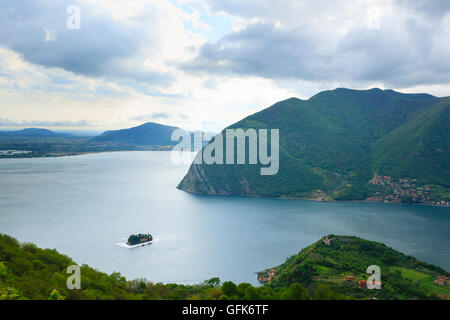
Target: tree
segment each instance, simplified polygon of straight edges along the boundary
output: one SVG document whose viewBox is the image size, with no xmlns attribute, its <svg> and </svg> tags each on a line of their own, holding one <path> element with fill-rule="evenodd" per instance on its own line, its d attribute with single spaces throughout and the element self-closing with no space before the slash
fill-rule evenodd
<svg viewBox="0 0 450 320">
<path fill-rule="evenodd" d="M 314 294 L 313 299 L 316 300 L 343 300 L 350 299 L 350 297 L 344 295 L 331 290 L 329 286 L 325 284 L 320 284 L 317 288 Z"/>
<path fill-rule="evenodd" d="M 211 290 L 210 288 L 206 298 L 208 300 L 215 300 L 219 299 L 222 295 L 222 291 L 220 289 L 216 288 L 212 288 Z"/>
<path fill-rule="evenodd" d="M 331 300 L 333 299 L 331 290 L 328 286 L 324 284 L 320 284 L 317 288 L 314 294 L 313 299 L 316 300 Z"/>
<path fill-rule="evenodd" d="M 9 271 L 5 265 L 3 264 L 5 263 L 0 262 L 0 279 L 5 278 L 9 275 Z"/>
<path fill-rule="evenodd" d="M 208 280 L 204 281 L 205 286 L 209 287 L 216 288 L 219 286 L 220 282 L 220 278 L 216 277 L 215 277 L 213 278 L 212 278 Z"/>
<path fill-rule="evenodd" d="M 222 286 L 222 290 L 223 294 L 229 297 L 233 296 L 238 294 L 238 291 L 236 286 L 233 282 L 229 281 L 225 281 Z"/>
<path fill-rule="evenodd" d="M 237 286 L 238 296 L 242 298 L 242 296 L 243 298 L 246 292 L 246 289 L 252 285 L 249 283 L 241 283 Z"/>
<path fill-rule="evenodd" d="M 65 300 L 66 298 L 62 295 L 55 289 L 50 293 L 48 300 Z"/>
<path fill-rule="evenodd" d="M 308 298 L 308 294 L 306 290 L 301 284 L 297 283 L 292 283 L 286 293 L 285 299 L 292 300 L 305 300 Z"/>
<path fill-rule="evenodd" d="M 242 298 L 245 300 L 257 300 L 261 299 L 261 298 L 257 291 L 253 286 L 250 286 L 246 288 L 244 297 Z"/>
<path fill-rule="evenodd" d="M 128 244 L 131 245 L 135 245 L 141 243 L 141 240 L 150 241 L 152 241 L 153 240 L 152 235 L 148 234 L 139 234 L 137 235 L 130 235 L 127 241 Z"/>
<path fill-rule="evenodd" d="M 299 282 L 307 286 L 312 281 L 312 277 L 316 274 L 316 271 L 314 267 L 311 262 L 308 261 L 299 265 L 296 265 L 290 275 L 290 281 Z"/>
<path fill-rule="evenodd" d="M 8 287 L 9 288 L 4 288 L 0 290 L 0 300 L 22 300 L 23 298 L 22 296 L 16 289 Z"/>
</svg>

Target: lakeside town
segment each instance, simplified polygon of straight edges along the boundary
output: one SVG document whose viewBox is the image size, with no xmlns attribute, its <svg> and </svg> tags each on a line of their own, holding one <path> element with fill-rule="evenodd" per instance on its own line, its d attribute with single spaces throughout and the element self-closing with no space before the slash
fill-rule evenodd
<svg viewBox="0 0 450 320">
<path fill-rule="evenodd" d="M 374 176 L 369 182 L 372 186 L 376 186 L 379 190 L 372 196 L 367 198 L 366 201 L 374 202 L 397 203 L 415 203 L 440 206 L 450 206 L 450 201 L 433 199 L 432 194 L 432 187 L 429 185 L 418 186 L 418 179 L 408 178 L 404 178 L 394 179 L 394 177 L 378 175 L 376 172 Z"/>
<path fill-rule="evenodd" d="M 6 156 L 11 157 L 16 156 L 27 155 L 32 153 L 32 151 L 20 150 L 0 150 L 0 156 Z"/>
</svg>

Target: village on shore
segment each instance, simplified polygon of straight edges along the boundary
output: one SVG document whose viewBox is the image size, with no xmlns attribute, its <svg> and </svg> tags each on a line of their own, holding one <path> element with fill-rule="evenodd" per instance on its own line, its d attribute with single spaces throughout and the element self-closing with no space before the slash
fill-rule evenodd
<svg viewBox="0 0 450 320">
<path fill-rule="evenodd" d="M 380 187 L 380 191 L 378 191 L 372 196 L 367 198 L 366 201 L 374 202 L 397 203 L 416 203 L 440 206 L 450 206 L 450 201 L 440 200 L 432 200 L 432 189 L 429 185 L 417 186 L 418 179 L 404 178 L 395 179 L 389 176 L 382 176 L 375 173 L 374 177 L 369 182 L 371 185 Z"/>
</svg>

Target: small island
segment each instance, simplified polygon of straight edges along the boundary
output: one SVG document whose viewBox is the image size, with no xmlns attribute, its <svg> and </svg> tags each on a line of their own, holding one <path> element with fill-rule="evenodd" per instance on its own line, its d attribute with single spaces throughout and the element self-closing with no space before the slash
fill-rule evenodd
<svg viewBox="0 0 450 320">
<path fill-rule="evenodd" d="M 127 244 L 130 246 L 140 245 L 144 245 L 152 242 L 153 238 L 151 234 L 147 233 L 148 234 L 144 234 L 130 235 L 128 239 Z"/>
</svg>

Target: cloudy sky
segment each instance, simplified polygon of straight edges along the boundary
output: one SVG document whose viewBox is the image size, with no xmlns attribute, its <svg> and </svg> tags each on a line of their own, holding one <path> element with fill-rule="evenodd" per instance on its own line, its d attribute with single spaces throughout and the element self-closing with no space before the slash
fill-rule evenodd
<svg viewBox="0 0 450 320">
<path fill-rule="evenodd" d="M 278 101 L 291 97 L 308 98 L 320 91 L 338 87 L 363 88 L 377 87 L 409 92 L 426 92 L 441 96 L 450 96 L 450 1 L 444 0 L 163 0 L 0 0 L 0 130 L 33 126 L 54 129 L 104 130 L 128 127 L 151 121 L 180 126 L 187 129 L 218 130 Z M 67 10 L 74 5 L 80 9 L 80 28 L 68 28 L 76 25 L 76 11 Z"/>
</svg>

